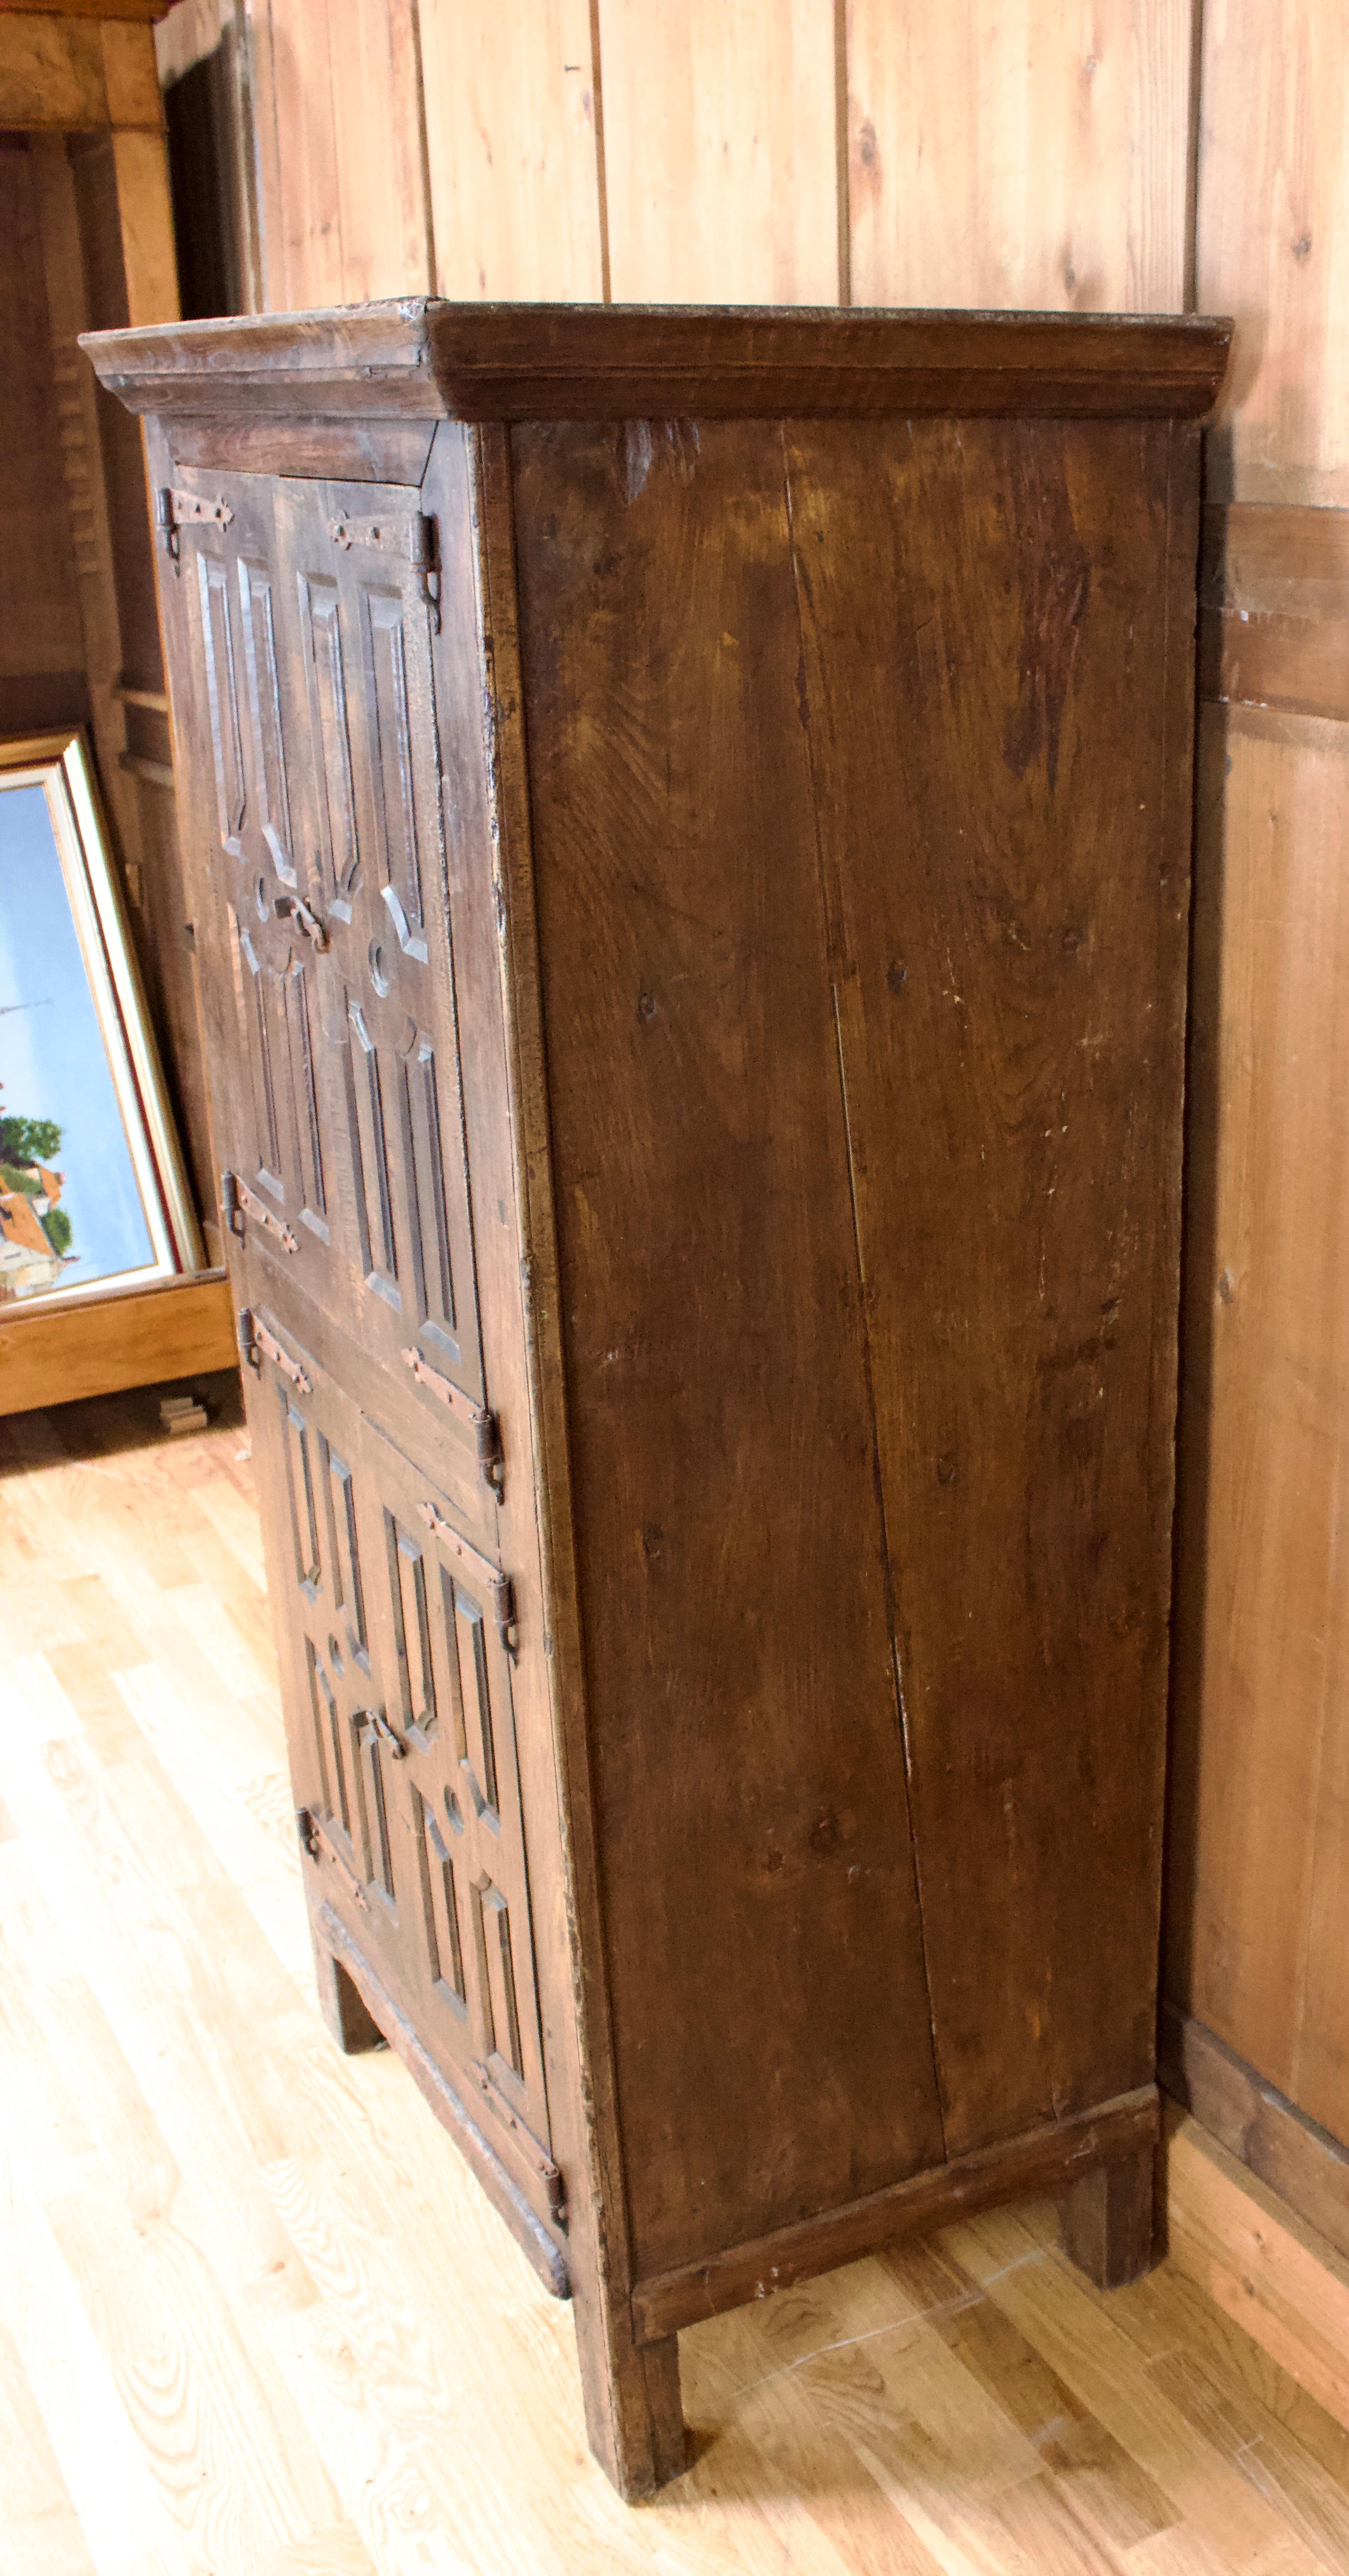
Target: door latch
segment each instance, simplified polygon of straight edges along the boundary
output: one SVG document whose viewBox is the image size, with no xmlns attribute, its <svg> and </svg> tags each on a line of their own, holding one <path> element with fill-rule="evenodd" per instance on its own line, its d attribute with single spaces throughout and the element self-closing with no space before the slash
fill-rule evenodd
<svg viewBox="0 0 1349 2576">
<path fill-rule="evenodd" d="M 317 953 L 326 953 L 330 945 L 329 935 L 326 925 L 300 897 L 282 893 L 273 899 L 273 914 L 280 919 L 293 919 L 296 925 L 312 943 Z"/>
</svg>

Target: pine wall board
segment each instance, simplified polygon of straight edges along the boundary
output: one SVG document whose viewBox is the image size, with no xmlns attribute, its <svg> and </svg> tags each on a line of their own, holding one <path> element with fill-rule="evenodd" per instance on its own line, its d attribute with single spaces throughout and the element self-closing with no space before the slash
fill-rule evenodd
<svg viewBox="0 0 1349 2576">
<path fill-rule="evenodd" d="M 1210 498 L 1341 507 L 1349 505 L 1349 86 L 1349 12 L 1340 0 L 1204 0 L 1196 267 L 1199 299 L 1206 309 L 1231 311 L 1239 327 L 1220 428 L 1210 439 L 1207 483 Z"/>
<path fill-rule="evenodd" d="M 1184 309 L 1194 36 L 1192 0 L 947 0 L 849 0 L 847 19 L 848 145 L 852 297 L 856 303 L 1174 312 Z"/>
<path fill-rule="evenodd" d="M 605 294 L 598 118 L 589 0 L 421 0 L 420 15 L 427 162 L 437 290 L 455 299 L 601 301 Z"/>
<path fill-rule="evenodd" d="M 833 303 L 840 297 L 835 16 L 829 0 L 626 0 L 598 0 L 611 293 L 615 301 Z"/>
</svg>

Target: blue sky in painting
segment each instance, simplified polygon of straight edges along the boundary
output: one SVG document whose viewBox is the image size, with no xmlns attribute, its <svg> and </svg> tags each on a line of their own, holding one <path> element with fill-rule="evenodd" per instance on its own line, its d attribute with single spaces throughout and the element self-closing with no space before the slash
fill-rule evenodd
<svg viewBox="0 0 1349 2576">
<path fill-rule="evenodd" d="M 65 1178 L 62 1202 L 72 1224 L 71 1251 L 81 1258 L 65 1275 L 69 1285 L 150 1264 L 154 1253 L 68 901 L 45 796 L 38 785 L 0 788 L 0 1110 L 56 1120 L 64 1134 L 56 1165 Z M 43 1005 L 14 1011 L 12 1004 Z"/>
</svg>

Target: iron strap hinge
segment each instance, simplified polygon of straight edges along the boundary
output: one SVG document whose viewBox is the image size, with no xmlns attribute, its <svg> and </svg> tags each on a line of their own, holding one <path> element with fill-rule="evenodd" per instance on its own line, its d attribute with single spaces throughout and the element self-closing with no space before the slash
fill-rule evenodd
<svg viewBox="0 0 1349 2576">
<path fill-rule="evenodd" d="M 561 2226 L 566 2227 L 566 2194 L 563 2176 L 548 2151 L 506 2103 L 484 2067 L 474 2060 L 471 2070 L 474 2079 L 493 2115 L 510 2133 L 523 2159 L 544 2184 L 549 2215 Z"/>
<path fill-rule="evenodd" d="M 184 525 L 211 524 L 224 528 L 232 522 L 235 513 L 222 495 L 212 501 L 179 488 L 161 487 L 154 495 L 156 526 L 176 571 L 181 572 L 179 529 Z"/>
<path fill-rule="evenodd" d="M 513 1581 L 466 1541 L 428 1500 L 416 1505 L 419 1515 L 448 1555 L 464 1567 L 466 1573 L 491 1604 L 492 1616 L 503 1646 L 513 1656 L 518 1650 L 518 1633 Z"/>
<path fill-rule="evenodd" d="M 504 1481 L 504 1463 L 497 1417 L 491 1410 L 479 1404 L 449 1379 L 431 1366 L 414 1347 L 404 1347 L 400 1355 L 417 1382 L 471 1428 L 475 1437 L 477 1457 L 486 1481 L 500 1499 Z"/>
<path fill-rule="evenodd" d="M 243 1362 L 260 1375 L 262 1357 L 266 1357 L 287 1377 L 300 1393 L 310 1395 L 313 1391 L 313 1383 L 303 1366 L 289 1354 L 278 1340 L 247 1306 L 240 1310 L 238 1325 L 239 1348 Z"/>
<path fill-rule="evenodd" d="M 310 1809 L 302 1807 L 297 1813 L 296 1822 L 302 1850 L 313 1860 L 326 1859 L 335 1867 L 354 1902 L 364 1911 L 368 1911 L 367 1896 L 358 1876 L 332 1841 Z"/>
<path fill-rule="evenodd" d="M 441 627 L 440 588 L 436 520 L 418 511 L 411 517 L 389 514 L 358 518 L 344 514 L 327 523 L 332 542 L 345 551 L 356 545 L 399 556 L 411 565 L 437 634 Z"/>
<path fill-rule="evenodd" d="M 298 1238 L 279 1216 L 265 1206 L 252 1190 L 231 1171 L 227 1170 L 222 1175 L 222 1212 L 227 1230 L 240 1240 L 244 1240 L 246 1216 L 274 1235 L 288 1254 L 296 1254 L 300 1248 Z"/>
</svg>

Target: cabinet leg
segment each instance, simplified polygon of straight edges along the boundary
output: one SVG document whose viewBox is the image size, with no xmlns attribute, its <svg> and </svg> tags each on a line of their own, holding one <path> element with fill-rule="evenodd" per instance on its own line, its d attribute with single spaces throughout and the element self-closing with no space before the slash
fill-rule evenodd
<svg viewBox="0 0 1349 2576">
<path fill-rule="evenodd" d="M 638 2347 L 625 2324 L 611 2312 L 608 2320 L 589 2310 L 582 2293 L 577 2298 L 578 2344 L 590 2448 L 625 2502 L 639 2503 L 684 2471 L 687 2464 L 687 2438 L 682 2409 L 677 2335 L 653 2344 Z"/>
<path fill-rule="evenodd" d="M 1147 2142 L 1124 2160 L 1098 2166 L 1075 2183 L 1060 2205 L 1061 2239 L 1070 2258 L 1101 2290 L 1126 2286 L 1150 2269 L 1154 2260 L 1154 2204 L 1156 2148 Z"/>
<path fill-rule="evenodd" d="M 355 2054 L 385 2046 L 385 2040 L 348 1973 L 315 1932 L 313 1940 L 318 2003 L 327 2027 L 338 2048 L 345 2054 Z"/>
</svg>

